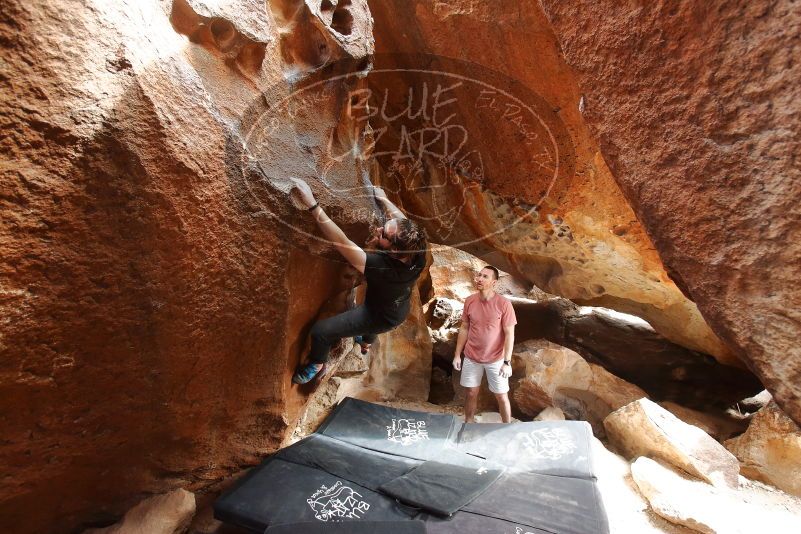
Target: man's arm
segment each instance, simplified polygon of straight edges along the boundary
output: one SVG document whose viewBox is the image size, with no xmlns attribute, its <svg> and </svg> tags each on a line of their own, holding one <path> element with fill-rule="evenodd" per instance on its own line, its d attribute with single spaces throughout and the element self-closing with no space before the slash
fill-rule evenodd
<svg viewBox="0 0 801 534">
<path fill-rule="evenodd" d="M 510 377 L 512 373 L 511 361 L 514 343 L 514 334 L 515 324 L 503 327 L 504 335 L 504 341 L 503 354 L 504 364 L 501 369 L 500 374 L 506 378 Z M 505 362 L 511 362 L 508 364 Z"/>
<path fill-rule="evenodd" d="M 452 364 L 455 370 L 461 370 L 461 354 L 468 337 L 469 325 L 467 317 L 463 314 L 462 320 L 457 339 L 454 357 Z"/>
<path fill-rule="evenodd" d="M 389 216 L 390 218 L 403 219 L 407 218 L 403 212 L 398 209 L 388 198 L 382 188 L 374 186 L 374 197 L 383 208 Z"/>
<path fill-rule="evenodd" d="M 366 264 L 366 252 L 347 237 L 334 221 L 329 218 L 322 208 L 318 205 L 312 212 L 313 215 L 322 233 L 333 245 L 336 250 L 355 268 L 361 273 L 364 273 Z"/>
<path fill-rule="evenodd" d="M 361 273 L 364 273 L 366 262 L 366 254 L 364 250 L 359 247 L 347 237 L 334 221 L 330 219 L 316 201 L 308 185 L 305 181 L 294 178 L 292 178 L 300 198 L 307 209 L 313 207 L 312 213 L 318 226 L 326 239 L 330 241 L 335 248 L 349 263 Z"/>
</svg>

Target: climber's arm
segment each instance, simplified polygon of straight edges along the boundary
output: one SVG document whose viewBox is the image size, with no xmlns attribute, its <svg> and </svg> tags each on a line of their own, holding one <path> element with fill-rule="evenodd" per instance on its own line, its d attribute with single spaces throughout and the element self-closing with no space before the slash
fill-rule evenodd
<svg viewBox="0 0 801 534">
<path fill-rule="evenodd" d="M 376 200 L 388 214 L 390 218 L 401 219 L 407 218 L 403 212 L 389 200 L 382 188 L 374 186 L 374 196 Z"/>
<path fill-rule="evenodd" d="M 350 240 L 334 221 L 330 219 L 316 200 L 309 186 L 305 181 L 295 178 L 291 178 L 297 191 L 301 201 L 308 210 L 311 211 L 319 228 L 325 237 L 348 262 L 361 273 L 364 273 L 366 262 L 366 252 Z"/>
<path fill-rule="evenodd" d="M 366 255 L 365 251 L 350 240 L 334 221 L 329 218 L 322 208 L 318 204 L 316 208 L 311 211 L 319 227 L 323 234 L 332 244 L 337 251 L 355 268 L 361 273 L 364 273 L 366 262 Z"/>
</svg>

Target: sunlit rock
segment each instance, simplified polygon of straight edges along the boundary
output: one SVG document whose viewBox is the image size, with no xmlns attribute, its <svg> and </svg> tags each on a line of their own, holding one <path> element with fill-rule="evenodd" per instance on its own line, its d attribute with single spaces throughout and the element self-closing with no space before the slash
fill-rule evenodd
<svg viewBox="0 0 801 534">
<path fill-rule="evenodd" d="M 639 457 L 631 464 L 631 475 L 639 490 L 647 499 L 652 510 L 670 522 L 685 526 L 695 531 L 710 534 L 747 534 L 755 532 L 770 532 L 790 534 L 797 530 L 798 513 L 801 509 L 797 502 L 789 506 L 780 499 L 756 488 L 744 479 L 743 489 L 738 491 L 716 487 L 690 477 L 647 457 Z"/>
<path fill-rule="evenodd" d="M 756 413 L 746 431 L 743 435 L 725 442 L 725 447 L 740 460 L 742 473 L 746 476 L 772 484 L 784 491 L 801 497 L 801 429 L 773 401 Z"/>
<path fill-rule="evenodd" d="M 720 442 L 729 438 L 733 435 L 739 434 L 743 432 L 747 426 L 747 421 L 739 418 L 730 417 L 725 413 L 720 413 L 704 412 L 692 409 L 669 401 L 657 403 L 670 412 L 685 423 L 699 428 Z"/>
<path fill-rule="evenodd" d="M 535 417 L 548 407 L 558 407 L 569 419 L 589 421 L 596 435 L 603 434 L 603 419 L 613 411 L 636 400 L 647 396 L 645 392 L 606 371 L 602 367 L 588 363 L 577 353 L 569 349 L 544 340 L 531 340 L 515 346 L 512 364 L 514 370 L 512 393 L 513 405 L 528 417 Z"/>
<path fill-rule="evenodd" d="M 647 456 L 665 461 L 711 484 L 726 488 L 738 488 L 739 464 L 734 456 L 701 429 L 685 423 L 663 408 L 647 399 L 640 399 L 613 412 L 603 422 L 609 440 L 624 456 L 631 459 L 640 456 Z"/>
</svg>

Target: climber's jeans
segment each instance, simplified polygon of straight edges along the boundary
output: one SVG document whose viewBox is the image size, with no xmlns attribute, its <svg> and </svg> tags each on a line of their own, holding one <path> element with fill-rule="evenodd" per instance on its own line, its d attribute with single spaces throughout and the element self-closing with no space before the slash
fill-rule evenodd
<svg viewBox="0 0 801 534">
<path fill-rule="evenodd" d="M 352 337 L 362 335 L 364 343 L 372 343 L 378 334 L 389 331 L 396 327 L 397 323 L 390 322 L 364 305 L 362 305 L 338 315 L 316 322 L 313 326 L 310 334 L 311 338 L 311 348 L 309 357 L 310 361 L 317 363 L 325 363 L 328 359 L 330 349 L 340 338 Z"/>
</svg>

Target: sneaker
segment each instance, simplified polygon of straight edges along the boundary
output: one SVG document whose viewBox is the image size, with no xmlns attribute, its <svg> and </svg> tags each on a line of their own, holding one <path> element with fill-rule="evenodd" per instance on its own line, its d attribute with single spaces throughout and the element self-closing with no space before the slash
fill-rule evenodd
<svg viewBox="0 0 801 534">
<path fill-rule="evenodd" d="M 369 343 L 365 343 L 362 336 L 356 336 L 354 339 L 355 343 L 359 344 L 361 349 L 361 353 L 362 355 L 366 355 L 369 351 L 370 345 Z"/>
<path fill-rule="evenodd" d="M 311 362 L 296 371 L 292 378 L 292 382 L 296 384 L 305 384 L 312 380 L 323 368 L 324 364 Z"/>
</svg>

